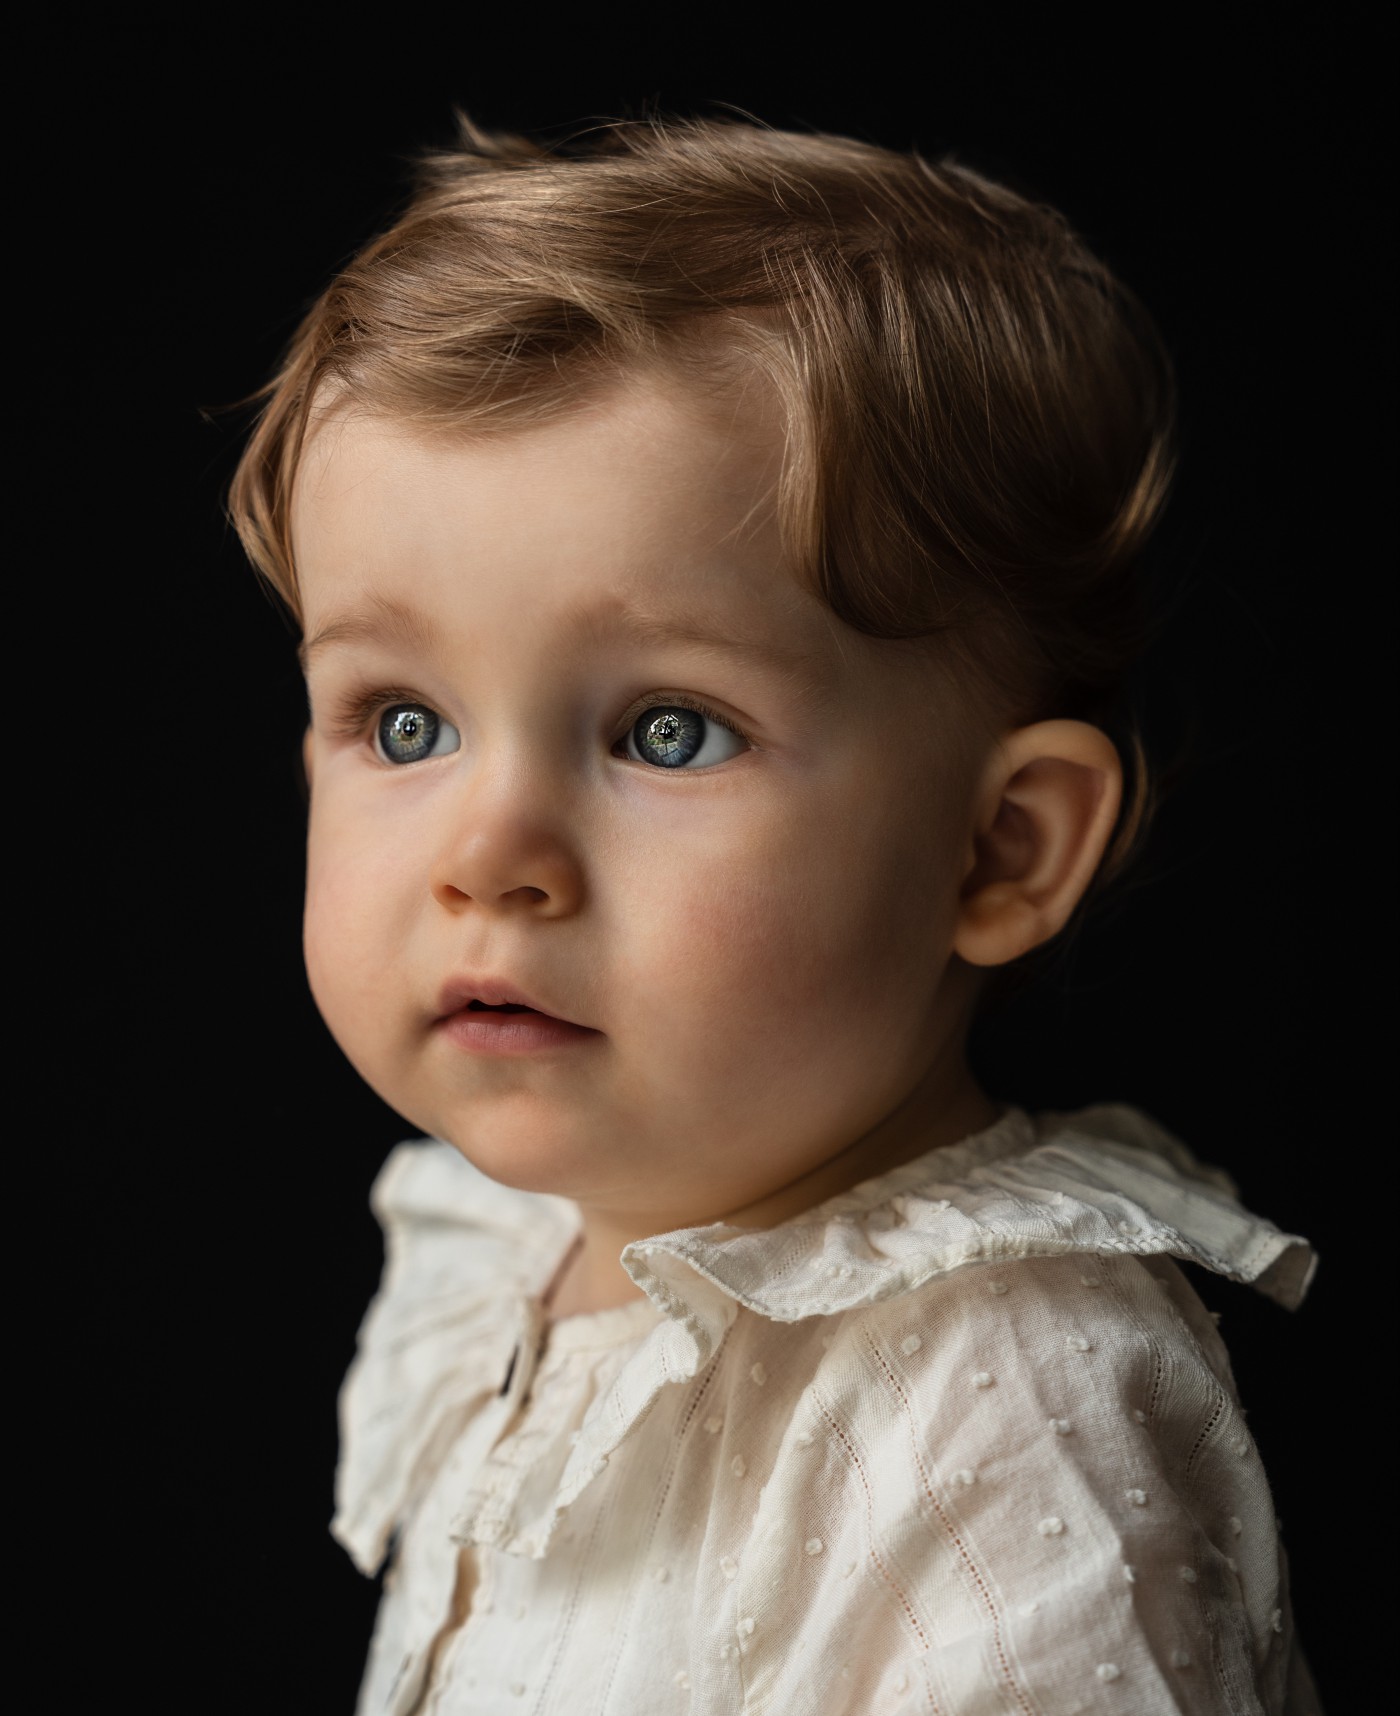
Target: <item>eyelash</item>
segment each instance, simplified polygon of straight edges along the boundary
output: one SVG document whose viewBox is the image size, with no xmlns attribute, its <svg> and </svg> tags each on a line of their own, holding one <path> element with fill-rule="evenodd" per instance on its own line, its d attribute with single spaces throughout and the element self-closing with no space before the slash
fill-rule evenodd
<svg viewBox="0 0 1400 1716">
<path fill-rule="evenodd" d="M 335 738 L 351 740 L 369 737 L 375 719 L 388 708 L 401 704 L 415 704 L 435 708 L 429 700 L 408 689 L 391 687 L 375 687 L 349 693 L 333 707 L 328 726 Z M 698 698 L 682 693 L 649 693 L 631 706 L 613 743 L 614 747 L 624 741 L 638 718 L 647 708 L 663 706 L 687 708 L 735 734 L 747 743 L 753 743 L 740 727 Z"/>
<path fill-rule="evenodd" d="M 753 743 L 734 721 L 722 715 L 699 698 L 683 693 L 650 693 L 632 705 L 621 726 L 621 730 L 613 743 L 614 747 L 624 742 L 642 713 L 651 707 L 677 707 L 689 709 L 744 740 L 749 746 Z"/>
<path fill-rule="evenodd" d="M 376 687 L 348 693 L 334 705 L 328 725 L 329 732 L 336 738 L 350 740 L 368 737 L 372 721 L 387 708 L 400 704 L 414 704 L 432 708 L 427 700 L 411 690 L 392 687 Z"/>
</svg>

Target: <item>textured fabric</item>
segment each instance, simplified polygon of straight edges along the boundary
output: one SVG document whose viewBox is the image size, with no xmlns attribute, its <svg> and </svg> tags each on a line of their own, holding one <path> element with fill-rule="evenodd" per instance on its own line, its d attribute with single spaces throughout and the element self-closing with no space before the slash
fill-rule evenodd
<svg viewBox="0 0 1400 1716">
<path fill-rule="evenodd" d="M 441 1141 L 410 1142 L 393 1151 L 372 1192 L 389 1257 L 343 1392 L 335 1534 L 367 1574 L 395 1547 L 359 1702 L 360 1716 L 566 1716 L 914 1716 L 1309 1712 L 1317 1707 L 1296 1645 L 1272 1501 L 1216 1328 L 1173 1258 L 1246 1281 L 1293 1307 L 1311 1280 L 1310 1248 L 1241 1208 L 1233 1186 L 1136 1109 L 1107 1104 L 1064 1116 L 1008 1109 L 989 1130 L 896 1168 L 766 1232 L 705 1225 L 629 1244 L 621 1259 L 646 1299 L 547 1325 L 540 1300 L 580 1226 L 571 1202 L 500 1187 Z"/>
</svg>

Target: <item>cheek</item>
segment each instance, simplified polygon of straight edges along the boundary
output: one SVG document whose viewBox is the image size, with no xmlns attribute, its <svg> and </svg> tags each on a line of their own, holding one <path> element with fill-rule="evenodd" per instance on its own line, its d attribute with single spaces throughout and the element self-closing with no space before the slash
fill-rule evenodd
<svg viewBox="0 0 1400 1716">
<path fill-rule="evenodd" d="M 370 824 L 361 825 L 337 805 L 333 795 L 323 789 L 319 803 L 314 797 L 307 844 L 307 880 L 303 926 L 304 954 L 312 993 L 336 1036 L 353 1025 L 358 1010 L 370 1007 L 377 988 L 382 990 L 387 961 L 402 938 L 396 933 L 401 915 L 401 897 L 407 884 L 403 873 L 402 850 L 389 850 Z"/>
<path fill-rule="evenodd" d="M 768 818 L 755 816 L 724 841 L 692 840 L 677 847 L 686 855 L 670 869 L 670 885 L 658 887 L 654 864 L 636 877 L 646 905 L 633 919 L 637 966 L 628 977 L 656 1016 L 683 1019 L 691 1051 L 712 1062 L 724 1061 L 732 1078 L 737 1060 L 751 1057 L 772 1074 L 789 1056 L 810 1071 L 813 1045 L 834 1040 L 861 1044 L 904 1023 L 908 1030 L 926 1013 L 946 959 L 956 893 L 950 840 L 940 837 L 936 815 L 911 816 L 908 802 L 873 803 L 867 782 L 860 792 L 819 795 L 815 808 Z"/>
</svg>

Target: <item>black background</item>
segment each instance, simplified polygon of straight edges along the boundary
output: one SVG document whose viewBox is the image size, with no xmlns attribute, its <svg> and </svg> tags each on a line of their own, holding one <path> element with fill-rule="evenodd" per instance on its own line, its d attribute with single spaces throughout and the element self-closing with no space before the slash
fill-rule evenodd
<svg viewBox="0 0 1400 1716">
<path fill-rule="evenodd" d="M 1192 755 L 1137 887 L 985 1035 L 977 1055 L 993 1094 L 1037 1108 L 1115 1099 L 1138 1103 L 1236 1176 L 1251 1206 L 1316 1243 L 1323 1261 L 1311 1300 L 1292 1317 L 1241 1288 L 1197 1281 L 1222 1323 L 1286 1527 L 1300 1630 L 1333 1713 L 1363 1708 L 1349 1566 L 1366 1553 L 1366 1483 L 1390 1434 L 1374 1374 L 1353 1344 L 1389 1324 L 1373 1210 L 1391 1144 L 1385 916 L 1395 848 L 1378 734 L 1389 654 L 1392 560 L 1380 513 L 1391 308 L 1382 306 L 1377 47 L 1344 12 L 1306 26 L 1179 12 L 1115 26 L 932 7 L 911 22 L 866 8 L 834 25 L 744 13 L 498 21 L 379 18 L 373 31 L 244 17 L 76 40 L 51 29 L 27 69 L 50 114 L 28 165 L 41 213 L 21 252 L 41 322 L 44 622 L 84 692 L 82 783 L 59 788 L 76 818 L 72 965 L 101 974 L 100 1028 L 43 1086 L 61 1191 L 63 1417 L 56 1445 L 80 1497 L 51 1600 L 69 1646 L 58 1667 L 76 1710 L 97 1690 L 137 1687 L 147 1710 L 348 1712 L 377 1596 L 329 1538 L 337 1388 L 380 1263 L 366 1189 L 387 1147 L 410 1130 L 356 1081 L 313 1012 L 298 960 L 301 809 L 293 764 L 303 711 L 290 634 L 247 570 L 220 512 L 240 419 L 207 415 L 264 379 L 306 300 L 401 199 L 413 150 L 448 135 L 454 100 L 489 127 L 555 130 L 597 117 L 734 104 L 761 117 L 959 157 L 1059 205 L 1149 302 L 1176 356 L 1183 398 L 1183 469 L 1161 559 L 1167 624 L 1144 681 L 1149 739 Z"/>
</svg>

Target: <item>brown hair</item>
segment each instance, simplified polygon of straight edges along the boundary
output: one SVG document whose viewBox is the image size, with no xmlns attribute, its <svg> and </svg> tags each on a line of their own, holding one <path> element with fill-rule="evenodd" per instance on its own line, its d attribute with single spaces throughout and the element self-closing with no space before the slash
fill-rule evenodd
<svg viewBox="0 0 1400 1716">
<path fill-rule="evenodd" d="M 231 486 L 231 517 L 256 568 L 299 618 L 289 521 L 291 492 L 313 408 L 331 402 L 434 426 L 481 431 L 540 418 L 604 375 L 659 355 L 684 364 L 703 328 L 771 376 L 784 403 L 789 443 L 778 501 L 793 565 L 845 623 L 876 638 L 946 639 L 1017 722 L 1063 714 L 1096 721 L 1116 734 L 1129 784 L 1096 887 L 1123 869 L 1144 835 L 1153 795 L 1141 739 L 1120 708 L 1127 674 L 1147 638 L 1138 561 L 1169 487 L 1173 390 L 1170 366 L 1147 313 L 1057 214 L 965 168 L 830 135 L 799 135 L 732 120 L 651 120 L 610 126 L 557 149 L 481 133 L 462 115 L 457 145 L 428 155 L 409 207 L 335 278 L 306 315 L 275 378 Z"/>
</svg>

